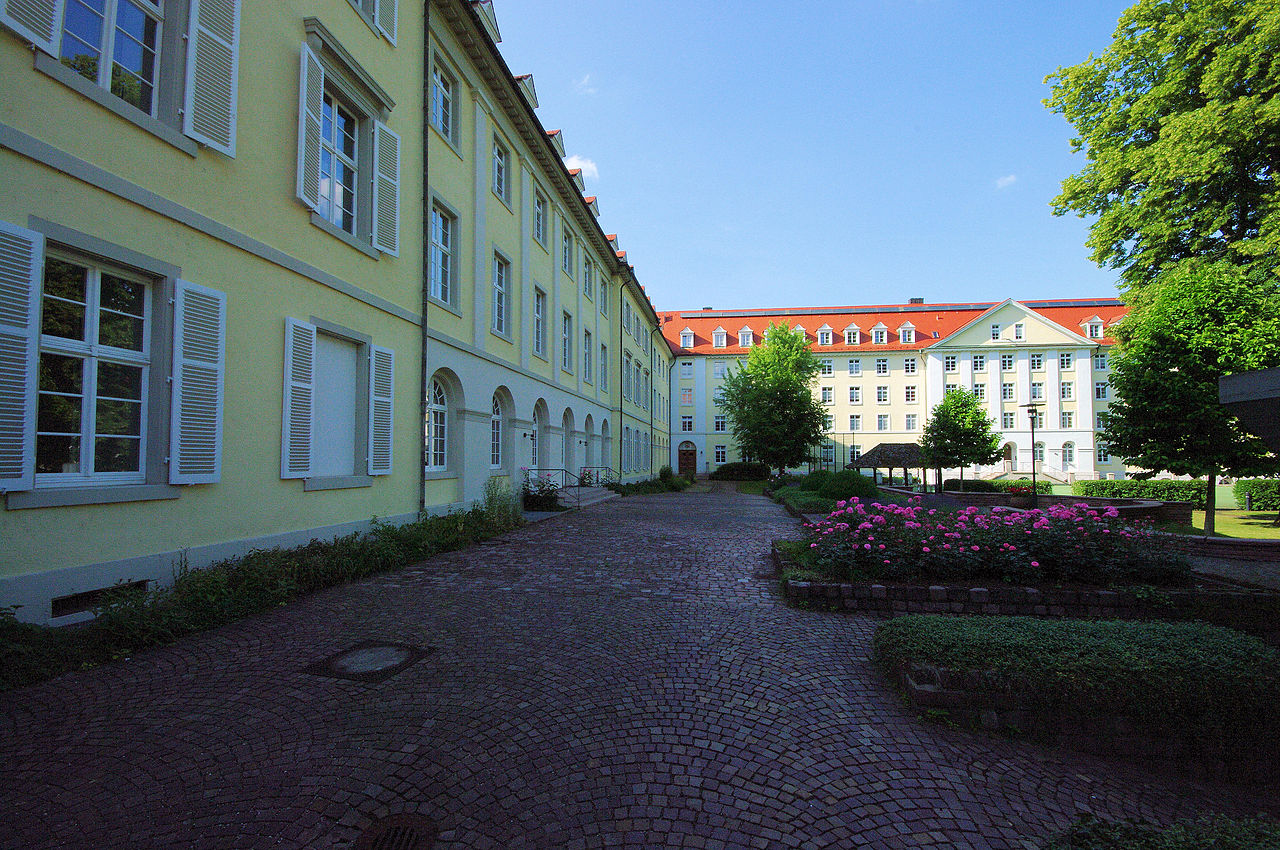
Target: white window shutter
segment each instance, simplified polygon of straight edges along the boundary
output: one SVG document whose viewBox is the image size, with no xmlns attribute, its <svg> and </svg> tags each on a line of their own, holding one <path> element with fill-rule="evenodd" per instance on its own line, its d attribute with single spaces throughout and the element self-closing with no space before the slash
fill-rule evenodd
<svg viewBox="0 0 1280 850">
<path fill-rule="evenodd" d="M 238 83 L 240 0 L 190 0 L 189 33 L 183 120 L 184 134 L 231 157 L 235 157 Z"/>
<path fill-rule="evenodd" d="M 373 133 L 374 189 L 373 220 L 373 243 L 378 249 L 394 256 L 399 256 L 400 182 L 400 137 L 384 124 L 375 120 Z"/>
<path fill-rule="evenodd" d="M 368 475 L 386 475 L 392 472 L 394 382 L 394 351 L 373 345 L 370 352 L 369 376 Z"/>
<path fill-rule="evenodd" d="M 312 462 L 314 383 L 316 344 L 316 326 L 287 317 L 285 328 L 284 388 L 283 399 L 281 478 L 305 478 L 311 476 Z"/>
<path fill-rule="evenodd" d="M 319 203 L 321 122 L 323 106 L 324 70 L 318 58 L 308 45 L 303 44 L 301 54 L 297 183 L 297 195 L 310 209 L 317 210 Z"/>
<path fill-rule="evenodd" d="M 169 480 L 171 484 L 202 484 L 220 481 L 224 384 L 227 299 L 225 293 L 185 281 L 176 282 L 174 328 L 172 405 L 170 421 Z"/>
<path fill-rule="evenodd" d="M 42 50 L 54 57 L 58 57 L 64 6 L 64 0 L 0 0 L 0 22 L 30 41 Z"/>
<path fill-rule="evenodd" d="M 44 236 L 38 233 L 0 221 L 0 491 L 29 490 L 33 487 L 37 390 L 37 366 L 39 335 L 39 303 L 44 254 Z"/>
<path fill-rule="evenodd" d="M 376 26 L 392 44 L 396 45 L 397 19 L 397 8 L 399 0 L 376 0 L 374 15 Z"/>
</svg>

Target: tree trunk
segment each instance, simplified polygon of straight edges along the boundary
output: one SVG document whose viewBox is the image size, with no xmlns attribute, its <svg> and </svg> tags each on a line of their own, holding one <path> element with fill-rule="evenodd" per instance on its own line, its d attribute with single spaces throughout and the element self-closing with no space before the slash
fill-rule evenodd
<svg viewBox="0 0 1280 850">
<path fill-rule="evenodd" d="M 1217 471 L 1209 472 L 1207 479 L 1205 506 L 1204 537 L 1209 537 L 1213 536 L 1215 529 L 1216 489 Z"/>
<path fill-rule="evenodd" d="M 941 466 L 936 468 L 937 482 L 937 493 L 941 496 L 944 492 L 944 486 L 943 471 Z"/>
</svg>

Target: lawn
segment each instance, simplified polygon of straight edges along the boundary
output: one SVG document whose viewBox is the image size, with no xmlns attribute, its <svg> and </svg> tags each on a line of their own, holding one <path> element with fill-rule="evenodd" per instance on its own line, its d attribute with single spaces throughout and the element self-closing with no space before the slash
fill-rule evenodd
<svg viewBox="0 0 1280 850">
<path fill-rule="evenodd" d="M 763 481 L 742 481 L 737 483 L 737 492 L 743 494 L 762 495 L 767 482 Z"/>
<path fill-rule="evenodd" d="M 1215 514 L 1215 531 L 1219 537 L 1242 538 L 1280 539 L 1280 527 L 1275 524 L 1277 514 L 1273 511 L 1262 512 L 1258 511 L 1249 512 L 1241 510 L 1217 510 Z M 1190 533 L 1203 534 L 1205 511 L 1193 511 L 1193 529 L 1182 527 L 1176 530 L 1182 533 Z"/>
</svg>

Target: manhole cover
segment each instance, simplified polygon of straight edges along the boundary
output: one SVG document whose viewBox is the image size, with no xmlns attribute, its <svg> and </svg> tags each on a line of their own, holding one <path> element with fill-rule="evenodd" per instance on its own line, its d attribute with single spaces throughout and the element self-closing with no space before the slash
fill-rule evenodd
<svg viewBox="0 0 1280 850">
<path fill-rule="evenodd" d="M 430 850 L 437 838 L 438 828 L 430 818 L 418 815 L 403 814 L 389 817 L 375 823 L 357 838 L 353 850 Z"/>
<path fill-rule="evenodd" d="M 410 645 L 370 641 L 356 645 L 306 667 L 304 671 L 315 675 L 369 682 L 380 682 L 401 671 L 432 652 L 433 648 L 421 648 Z"/>
</svg>

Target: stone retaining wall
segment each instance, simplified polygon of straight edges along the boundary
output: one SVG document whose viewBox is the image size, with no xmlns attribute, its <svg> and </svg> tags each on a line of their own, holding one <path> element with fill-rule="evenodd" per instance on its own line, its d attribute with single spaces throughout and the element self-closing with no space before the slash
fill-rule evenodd
<svg viewBox="0 0 1280 850">
<path fill-rule="evenodd" d="M 1049 505 L 1073 505 L 1083 503 L 1099 509 L 1115 507 L 1123 520 L 1145 520 L 1191 525 L 1193 504 L 1189 502 L 1164 502 L 1152 500 L 1124 499 L 1115 499 L 1069 495 L 1057 495 L 1039 494 L 1038 503 L 1042 508 Z M 1030 505 L 1029 497 L 1023 497 L 1023 501 L 1013 504 L 1018 499 L 1007 493 L 975 493 L 946 491 L 944 495 L 966 505 L 995 506 L 1005 506 L 1027 509 Z"/>
<path fill-rule="evenodd" d="M 1168 535 L 1162 539 L 1167 540 L 1170 548 L 1192 555 L 1242 560 L 1280 563 L 1280 540 L 1261 539 L 1208 538 L 1180 535 Z"/>
<path fill-rule="evenodd" d="M 1016 686 L 993 687 L 993 674 L 989 671 L 960 670 L 917 664 L 900 668 L 897 678 L 908 698 L 920 708 L 945 711 L 948 719 L 968 727 L 1024 734 L 1059 747 L 1101 755 L 1138 759 L 1199 780 L 1237 784 L 1265 784 L 1280 781 L 1280 748 L 1275 740 L 1261 739 L 1256 730 L 1217 729 L 1211 734 L 1140 728 L 1128 718 L 1117 715 L 1086 715 L 1056 712 L 1037 704 L 1030 694 L 1018 692 Z"/>
</svg>

